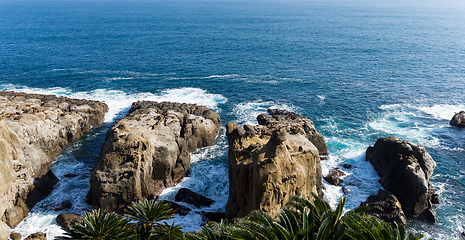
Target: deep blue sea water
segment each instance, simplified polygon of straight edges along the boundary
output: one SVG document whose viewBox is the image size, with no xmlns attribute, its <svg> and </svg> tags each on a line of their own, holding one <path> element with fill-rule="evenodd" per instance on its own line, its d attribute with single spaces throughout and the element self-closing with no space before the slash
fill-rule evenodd
<svg viewBox="0 0 465 240">
<path fill-rule="evenodd" d="M 245 123 L 256 124 L 255 117 L 270 107 L 284 108 L 306 116 L 313 120 L 326 139 L 329 148 L 330 160 L 324 162 L 324 172 L 343 163 L 354 164 L 343 184 L 346 190 L 325 184 L 325 198 L 334 206 L 341 196 L 348 197 L 346 209 L 354 208 L 380 187 L 377 176 L 372 167 L 364 161 L 364 151 L 380 137 L 396 136 L 425 146 L 438 164 L 431 182 L 443 202 L 434 209 L 438 223 L 430 224 L 412 221 L 408 226 L 410 231 L 419 231 L 437 239 L 460 239 L 460 233 L 465 231 L 465 130 L 449 127 L 449 121 L 456 111 L 465 110 L 465 4 L 460 2 L 380 1 L 192 1 L 66 0 L 23 1 L 0 0 L 0 90 L 43 93 L 105 101 L 110 107 L 105 123 L 65 149 L 52 168 L 61 181 L 52 195 L 37 205 L 28 218 L 15 229 L 24 235 L 45 230 L 50 238 L 62 234 L 54 219 L 60 212 L 48 211 L 46 206 L 69 199 L 73 204 L 72 212 L 81 213 L 92 208 L 84 203 L 90 172 L 97 158 L 107 130 L 115 120 L 125 115 L 132 102 L 139 100 L 174 101 L 203 104 L 219 112 L 224 124 L 230 121 L 240 125 Z M 223 209 L 228 197 L 227 146 L 223 130 L 214 146 L 195 152 L 192 156 L 192 174 L 176 187 L 165 191 L 162 198 L 173 199 L 178 187 L 186 187 L 219 201 L 209 208 L 195 210 L 193 214 L 174 220 L 188 230 L 198 229 L 201 221 L 198 213 L 203 210 L 218 211 Z M 65 173 L 80 173 L 76 179 L 64 179 Z"/>
</svg>

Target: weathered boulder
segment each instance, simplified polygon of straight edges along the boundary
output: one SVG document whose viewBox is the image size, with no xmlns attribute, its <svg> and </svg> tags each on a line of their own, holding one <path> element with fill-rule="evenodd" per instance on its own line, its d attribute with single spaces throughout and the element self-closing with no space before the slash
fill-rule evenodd
<svg viewBox="0 0 465 240">
<path fill-rule="evenodd" d="M 324 195 L 321 188 L 322 177 L 319 151 L 312 141 L 316 142 L 326 154 L 326 148 L 323 137 L 314 127 L 310 120 L 300 115 L 280 110 L 269 110 L 270 116 L 263 114 L 256 117 L 260 125 L 254 126 L 246 125 L 242 128 L 230 123 L 226 124 L 229 147 L 228 157 L 229 161 L 229 178 L 230 182 L 229 197 L 226 207 L 225 217 L 229 218 L 242 217 L 254 210 L 261 210 L 274 215 L 287 203 L 290 197 L 295 195 L 307 198 L 312 198 L 311 192 L 316 193 L 320 196 Z"/>
<path fill-rule="evenodd" d="M 388 138 L 382 138 L 378 139 L 374 147 L 369 147 L 366 151 L 366 160 L 372 164 L 380 177 L 379 181 L 386 190 L 392 192 L 397 198 L 401 204 L 403 210 L 406 215 L 416 217 L 426 211 L 429 213 L 432 204 L 431 200 L 435 193 L 429 182 L 437 163 L 431 157 L 424 147 L 409 142 L 395 137 Z"/>
<path fill-rule="evenodd" d="M 127 116 L 115 123 L 108 132 L 90 179 L 91 186 L 88 197 L 89 202 L 96 208 L 103 208 L 108 210 L 120 212 L 133 201 L 142 200 L 148 198 L 156 198 L 164 188 L 173 186 L 184 177 L 189 166 L 190 158 L 190 153 L 201 147 L 212 145 L 220 130 L 221 124 L 219 115 L 205 107 L 192 104 L 145 102 L 135 102 L 132 106 Z"/>
<path fill-rule="evenodd" d="M 4 221 L 14 215 L 22 219 L 35 204 L 49 194 L 58 180 L 51 171 L 51 164 L 55 159 L 56 155 L 71 142 L 79 138 L 93 126 L 100 124 L 104 121 L 104 116 L 108 109 L 106 104 L 94 101 L 73 99 L 48 95 L 29 94 L 9 92 L 0 92 L 0 159 L 2 159 L 0 163 L 0 216 Z M 17 220 L 11 220 L 9 226 L 13 227 L 17 224 Z M 25 204 L 26 208 L 18 205 Z"/>
<path fill-rule="evenodd" d="M 181 202 L 185 202 L 191 204 L 192 204 L 198 208 L 202 206 L 209 206 L 213 203 L 215 202 L 215 201 L 211 199 L 194 192 L 192 190 L 185 188 L 180 188 L 175 196 L 175 201 Z"/>
<path fill-rule="evenodd" d="M 346 175 L 343 171 L 338 168 L 333 168 L 335 169 L 331 169 L 329 172 L 324 178 L 327 182 L 333 185 L 337 186 L 341 183 L 344 181 L 342 180 L 344 179 L 340 178 Z"/>
<path fill-rule="evenodd" d="M 20 240 L 22 239 L 22 235 L 21 234 L 16 232 L 12 232 L 10 235 L 10 239 L 13 240 Z M 2 238 L 0 238 L 0 239 L 4 239 Z"/>
<path fill-rule="evenodd" d="M 39 232 L 31 234 L 26 238 L 24 239 L 26 240 L 47 240 L 46 234 L 42 232 Z"/>
<path fill-rule="evenodd" d="M 367 206 L 371 208 L 367 211 L 365 213 L 376 217 L 383 220 L 388 223 L 394 226 L 394 223 L 405 225 L 407 222 L 406 217 L 403 211 L 400 203 L 396 197 L 392 193 L 379 189 L 378 194 L 369 196 L 366 201 L 361 203 L 361 206 Z"/>
<path fill-rule="evenodd" d="M 61 213 L 63 214 L 59 214 L 56 219 L 58 225 L 59 225 L 64 228 L 69 228 L 70 224 L 75 220 L 77 221 L 81 221 L 81 216 L 75 214 L 69 213 Z"/>
<path fill-rule="evenodd" d="M 463 128 L 465 127 L 465 111 L 461 111 L 458 113 L 456 113 L 450 121 L 450 125 L 458 127 Z"/>
</svg>

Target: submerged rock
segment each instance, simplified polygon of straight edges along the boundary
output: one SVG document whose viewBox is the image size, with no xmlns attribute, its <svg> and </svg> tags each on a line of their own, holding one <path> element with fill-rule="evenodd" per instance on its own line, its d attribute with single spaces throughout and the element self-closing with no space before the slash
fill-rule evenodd
<svg viewBox="0 0 465 240">
<path fill-rule="evenodd" d="M 395 137 L 388 138 L 382 138 L 378 139 L 374 147 L 369 147 L 366 151 L 366 160 L 372 164 L 380 177 L 379 181 L 386 190 L 392 192 L 397 198 L 401 204 L 404 212 L 407 216 L 417 217 L 426 211 L 431 212 L 432 198 L 435 193 L 429 181 L 437 164 L 423 147 Z M 431 220 L 431 215 L 427 217 Z"/>
<path fill-rule="evenodd" d="M 192 204 L 198 208 L 202 206 L 209 206 L 215 202 L 215 201 L 211 199 L 194 192 L 189 189 L 185 188 L 180 188 L 175 196 L 175 201 L 181 202 L 185 202 L 191 204 Z"/>
<path fill-rule="evenodd" d="M 45 95 L 5 92 L 0 92 L 0 159 L 3 159 L 0 163 L 0 217 L 11 227 L 15 227 L 36 203 L 49 195 L 58 180 L 51 170 L 51 164 L 59 153 L 71 142 L 78 139 L 93 126 L 101 124 L 108 109 L 107 105 L 100 102 Z"/>
<path fill-rule="evenodd" d="M 458 127 L 463 128 L 465 127 L 465 111 L 461 111 L 458 113 L 456 113 L 450 121 L 450 125 Z"/>
<path fill-rule="evenodd" d="M 121 212 L 128 205 L 132 202 L 149 198 L 155 198 L 162 192 L 164 188 L 173 186 L 183 178 L 188 170 L 190 159 L 190 153 L 199 148 L 209 146 L 213 144 L 221 126 L 220 116 L 206 107 L 189 104 L 146 102 L 135 102 L 132 106 L 127 116 L 115 123 L 107 133 L 100 155 L 91 175 L 88 199 L 95 208 L 103 208 L 108 210 Z"/>
<path fill-rule="evenodd" d="M 343 171 L 338 168 L 334 168 L 329 171 L 328 175 L 327 175 L 323 178 L 329 183 L 333 185 L 337 186 L 341 183 L 344 181 L 342 180 L 344 179 L 340 178 L 346 175 Z"/>
<path fill-rule="evenodd" d="M 225 219 L 225 212 L 210 212 L 202 211 L 201 213 L 202 219 L 202 223 L 206 223 L 210 221 L 217 222 L 217 223 L 221 222 L 221 220 Z"/>
<path fill-rule="evenodd" d="M 379 189 L 378 194 L 369 196 L 366 201 L 361 203 L 361 206 L 367 206 L 371 208 L 365 213 L 371 215 L 383 220 L 388 223 L 394 226 L 394 223 L 405 225 L 407 222 L 406 217 L 403 211 L 400 203 L 396 197 L 392 193 Z"/>
<path fill-rule="evenodd" d="M 312 121 L 303 116 L 282 110 L 269 110 L 270 116 L 263 114 L 256 117 L 260 125 L 254 126 L 246 125 L 242 128 L 230 123 L 226 124 L 229 147 L 228 155 L 229 161 L 229 170 L 230 190 L 225 214 L 227 218 L 243 217 L 254 210 L 261 210 L 274 215 L 286 204 L 291 196 L 296 195 L 311 199 L 311 192 L 317 193 L 321 197 L 323 194 L 321 187 L 322 178 L 319 148 L 326 154 L 326 147 L 322 135 L 315 129 Z"/>
</svg>

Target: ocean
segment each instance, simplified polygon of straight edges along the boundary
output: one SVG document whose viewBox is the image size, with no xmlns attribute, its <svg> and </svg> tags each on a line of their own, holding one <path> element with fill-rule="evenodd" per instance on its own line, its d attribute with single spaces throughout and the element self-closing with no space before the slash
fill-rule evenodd
<svg viewBox="0 0 465 240">
<path fill-rule="evenodd" d="M 323 162 L 323 173 L 344 163 L 352 164 L 341 188 L 324 183 L 325 199 L 335 206 L 341 197 L 347 197 L 346 210 L 354 208 L 381 187 L 373 167 L 365 161 L 365 150 L 381 137 L 396 136 L 424 146 L 438 164 L 431 181 L 442 202 L 433 208 L 438 223 L 429 224 L 412 220 L 407 225 L 408 231 L 423 232 L 428 238 L 445 239 L 460 239 L 465 227 L 465 129 L 450 127 L 449 121 L 456 111 L 465 110 L 465 3 L 458 1 L 435 2 L 415 1 L 363 1 L 357 0 L 303 1 L 125 0 L 46 0 L 40 1 L 0 0 L 0 90 L 47 94 L 104 101 L 110 108 L 103 125 L 95 128 L 65 149 L 52 166 L 53 173 L 61 180 L 51 195 L 36 205 L 26 219 L 13 230 L 25 235 L 39 231 L 46 232 L 49 239 L 64 233 L 54 220 L 59 213 L 49 209 L 50 204 L 71 200 L 73 208 L 64 212 L 82 213 L 93 209 L 84 202 L 89 186 L 89 178 L 107 131 L 115 120 L 125 116 L 132 102 L 142 100 L 185 102 L 204 105 L 219 113 L 223 123 L 256 124 L 256 116 L 270 108 L 280 108 L 296 112 L 310 118 L 326 139 L 330 159 Z M 178 188 L 185 187 L 216 200 L 212 206 L 194 210 L 190 215 L 173 219 L 187 231 L 200 229 L 200 211 L 223 211 L 228 195 L 227 139 L 223 128 L 215 144 L 192 153 L 191 174 L 178 185 L 163 192 L 161 199 L 173 200 Z M 70 179 L 63 176 L 68 173 L 77 173 L 78 177 Z"/>
</svg>

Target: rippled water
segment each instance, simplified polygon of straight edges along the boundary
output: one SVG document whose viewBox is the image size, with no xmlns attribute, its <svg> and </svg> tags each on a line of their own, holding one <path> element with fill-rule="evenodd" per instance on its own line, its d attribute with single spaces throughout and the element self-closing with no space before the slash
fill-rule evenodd
<svg viewBox="0 0 465 240">
<path fill-rule="evenodd" d="M 343 185 L 347 190 L 325 184 L 325 198 L 334 205 L 342 195 L 348 197 L 346 208 L 353 208 L 380 187 L 374 169 L 364 161 L 364 151 L 380 137 L 396 136 L 425 146 L 438 164 L 431 182 L 443 202 L 434 209 L 438 222 L 434 224 L 410 222 L 409 230 L 424 231 L 429 236 L 441 239 L 460 239 L 460 233 L 465 230 L 465 162 L 465 131 L 448 126 L 454 112 L 464 110 L 465 70 L 465 9 L 463 3 L 451 1 L 438 3 L 406 1 L 399 2 L 315 1 L 266 2 L 262 1 L 87 1 L 83 0 L 61 1 L 48 0 L 39 2 L 6 0 L 0 2 L 0 90 L 9 90 L 60 95 L 105 101 L 110 107 L 105 123 L 68 147 L 53 165 L 53 171 L 61 180 L 52 195 L 39 203 L 15 230 L 25 235 L 38 231 L 46 231 L 50 237 L 60 235 L 61 231 L 53 219 L 60 213 L 47 210 L 47 205 L 69 200 L 73 203 L 72 212 L 81 213 L 92 208 L 83 201 L 89 188 L 89 174 L 98 156 L 106 132 L 115 120 L 125 115 L 132 102 L 139 100 L 176 101 L 206 105 L 219 113 L 224 124 L 231 121 L 237 124 L 256 124 L 255 117 L 270 107 L 287 109 L 309 117 L 323 134 L 328 145 L 330 160 L 322 163 L 324 172 L 342 163 L 353 164 Z M 217 201 L 212 207 L 199 209 L 185 217 L 174 219 L 187 230 L 198 229 L 201 220 L 197 212 L 223 210 L 228 196 L 227 159 L 227 144 L 223 129 L 214 146 L 199 150 L 192 155 L 191 175 L 177 186 L 164 192 L 162 198 L 173 199 L 177 188 L 187 187 Z M 64 178 L 65 173 L 79 173 L 77 178 Z"/>
</svg>

